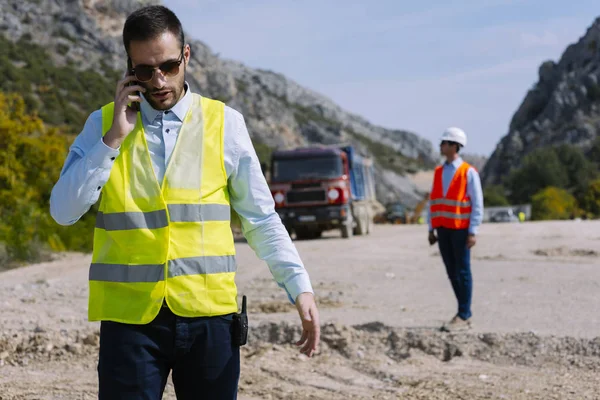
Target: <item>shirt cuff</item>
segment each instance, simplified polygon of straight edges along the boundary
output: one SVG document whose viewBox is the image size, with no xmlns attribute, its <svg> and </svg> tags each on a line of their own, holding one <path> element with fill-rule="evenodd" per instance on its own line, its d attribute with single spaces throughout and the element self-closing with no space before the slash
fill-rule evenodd
<svg viewBox="0 0 600 400">
<path fill-rule="evenodd" d="M 475 227 L 470 227 L 468 231 L 469 234 L 476 235 L 477 233 L 477 228 Z"/>
<path fill-rule="evenodd" d="M 314 293 L 308 274 L 303 274 L 295 276 L 295 278 L 286 284 L 285 290 L 291 303 L 295 305 L 297 297 L 302 293 L 308 292 L 314 294 Z"/>
<path fill-rule="evenodd" d="M 120 153 L 118 149 L 114 149 L 108 146 L 100 139 L 98 143 L 94 145 L 87 155 L 87 163 L 88 168 L 93 169 L 101 168 L 104 169 L 111 169 L 115 159 Z"/>
</svg>

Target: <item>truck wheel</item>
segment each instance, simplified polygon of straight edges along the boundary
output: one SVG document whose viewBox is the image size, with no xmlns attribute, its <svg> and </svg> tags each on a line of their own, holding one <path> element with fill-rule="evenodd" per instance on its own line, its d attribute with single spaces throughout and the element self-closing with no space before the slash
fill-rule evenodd
<svg viewBox="0 0 600 400">
<path fill-rule="evenodd" d="M 309 239 L 311 238 L 311 234 L 310 230 L 306 229 L 299 228 L 295 229 L 296 237 L 297 240 L 304 240 Z"/>
</svg>

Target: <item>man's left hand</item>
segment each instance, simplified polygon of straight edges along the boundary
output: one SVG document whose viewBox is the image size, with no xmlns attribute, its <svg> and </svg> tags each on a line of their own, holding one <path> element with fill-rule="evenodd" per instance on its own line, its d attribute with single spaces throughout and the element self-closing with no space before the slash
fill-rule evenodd
<svg viewBox="0 0 600 400">
<path fill-rule="evenodd" d="M 476 245 L 476 239 L 475 235 L 471 234 L 469 234 L 467 240 L 467 248 L 470 249 Z"/>
<path fill-rule="evenodd" d="M 300 351 L 302 353 L 309 357 L 311 357 L 317 350 L 320 339 L 320 327 L 319 314 L 313 294 L 308 292 L 306 293 L 301 293 L 296 300 L 296 304 L 301 320 L 303 329 L 301 339 L 296 344 L 298 347 L 304 345 Z"/>
</svg>

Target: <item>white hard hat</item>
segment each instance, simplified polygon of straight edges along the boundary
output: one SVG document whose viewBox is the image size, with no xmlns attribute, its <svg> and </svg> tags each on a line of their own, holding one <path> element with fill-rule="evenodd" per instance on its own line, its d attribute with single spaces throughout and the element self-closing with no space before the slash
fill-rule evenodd
<svg viewBox="0 0 600 400">
<path fill-rule="evenodd" d="M 455 127 L 448 127 L 443 133 L 440 140 L 443 141 L 450 141 L 458 143 L 462 146 L 466 146 L 467 142 L 467 138 L 465 133 L 462 129 Z"/>
</svg>

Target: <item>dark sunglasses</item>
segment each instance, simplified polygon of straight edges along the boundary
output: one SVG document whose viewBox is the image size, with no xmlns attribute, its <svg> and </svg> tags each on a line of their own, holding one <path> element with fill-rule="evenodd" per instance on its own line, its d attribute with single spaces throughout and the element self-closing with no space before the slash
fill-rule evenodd
<svg viewBox="0 0 600 400">
<path fill-rule="evenodd" d="M 131 74 L 140 82 L 147 82 L 153 79 L 155 70 L 160 70 L 163 76 L 167 77 L 177 75 L 181 64 L 183 61 L 184 52 L 183 48 L 181 54 L 178 60 L 170 60 L 165 62 L 161 64 L 157 67 L 144 65 L 139 65 L 131 69 Z"/>
</svg>

